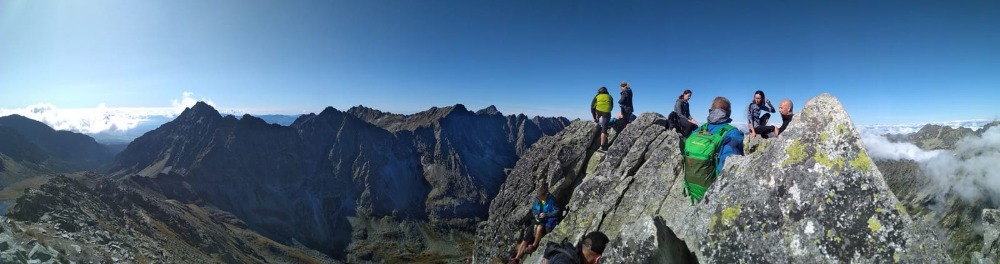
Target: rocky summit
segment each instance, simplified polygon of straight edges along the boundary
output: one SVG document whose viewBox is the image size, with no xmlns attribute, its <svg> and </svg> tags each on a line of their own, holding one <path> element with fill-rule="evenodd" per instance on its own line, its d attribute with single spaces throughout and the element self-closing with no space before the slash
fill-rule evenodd
<svg viewBox="0 0 1000 264">
<path fill-rule="evenodd" d="M 780 138 L 761 141 L 751 154 L 729 157 L 720 177 L 708 190 L 705 198 L 692 206 L 690 198 L 684 195 L 678 134 L 667 128 L 665 117 L 654 113 L 645 113 L 620 133 L 612 136 L 612 144 L 606 153 L 594 152 L 596 124 L 579 120 L 557 136 L 542 140 L 531 148 L 517 164 L 491 205 L 489 219 L 478 226 L 474 256 L 475 262 L 505 262 L 511 256 L 521 230 L 529 224 L 533 189 L 539 184 L 551 185 L 561 201 L 557 202 L 566 211 L 561 223 L 542 242 L 575 241 L 587 232 L 599 230 L 609 235 L 611 242 L 602 259 L 610 263 L 808 263 L 831 262 L 876 263 L 951 263 L 941 242 L 932 234 L 931 227 L 914 222 L 883 179 L 881 173 L 869 157 L 849 117 L 837 99 L 825 93 L 807 101 Z M 525 263 L 539 263 L 541 249 L 525 258 Z"/>
</svg>

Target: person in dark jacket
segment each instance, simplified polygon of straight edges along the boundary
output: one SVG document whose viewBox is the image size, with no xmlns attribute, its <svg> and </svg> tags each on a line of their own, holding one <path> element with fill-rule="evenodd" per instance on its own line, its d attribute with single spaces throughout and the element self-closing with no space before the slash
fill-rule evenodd
<svg viewBox="0 0 1000 264">
<path fill-rule="evenodd" d="M 618 102 L 620 106 L 620 116 L 617 118 L 625 122 L 620 126 L 624 129 L 628 124 L 634 111 L 632 102 L 633 94 L 629 84 L 625 81 L 622 81 L 620 85 L 621 87 L 621 96 Z"/>
<path fill-rule="evenodd" d="M 537 191 L 532 210 L 533 214 L 534 224 L 525 229 L 523 238 L 518 248 L 518 252 L 511 260 L 512 263 L 516 263 L 526 254 L 531 254 L 537 248 L 542 236 L 552 231 L 559 222 L 559 212 L 556 206 L 555 198 L 548 190 L 546 186 L 542 185 Z"/>
<path fill-rule="evenodd" d="M 751 138 L 758 134 L 759 134 L 764 138 L 768 138 L 767 134 L 773 132 L 778 127 L 774 126 L 767 126 L 767 122 L 770 117 L 770 114 L 775 112 L 774 108 L 769 99 L 766 99 L 763 91 L 757 90 L 754 95 L 753 101 L 749 105 L 747 111 L 747 119 Z M 763 115 L 760 115 L 761 111 L 771 112 Z"/>
<path fill-rule="evenodd" d="M 601 86 L 598 90 L 597 94 L 592 101 L 591 110 L 594 121 L 599 124 L 601 133 L 600 140 L 600 147 L 602 150 L 606 149 L 607 137 L 607 131 L 610 124 L 611 114 L 613 107 L 613 99 L 605 87 Z"/>
<path fill-rule="evenodd" d="M 546 250 L 541 263 L 546 264 L 597 264 L 606 248 L 610 240 L 605 234 L 599 231 L 593 231 L 582 237 L 575 247 L 571 247 L 572 245 L 567 242 L 560 244 L 550 242 Z"/>
<path fill-rule="evenodd" d="M 784 98 L 779 105 L 779 109 L 778 111 L 782 118 L 782 125 L 775 132 L 775 136 L 777 137 L 779 133 L 784 133 L 787 127 L 793 118 L 794 115 L 792 111 L 793 105 L 790 99 Z"/>
<path fill-rule="evenodd" d="M 698 125 L 697 121 L 691 116 L 689 106 L 689 101 L 692 95 L 691 90 L 687 89 L 678 97 L 675 103 L 674 111 L 673 112 L 676 116 L 676 124 L 677 132 L 681 134 L 683 138 L 686 137 L 699 126 Z"/>
</svg>

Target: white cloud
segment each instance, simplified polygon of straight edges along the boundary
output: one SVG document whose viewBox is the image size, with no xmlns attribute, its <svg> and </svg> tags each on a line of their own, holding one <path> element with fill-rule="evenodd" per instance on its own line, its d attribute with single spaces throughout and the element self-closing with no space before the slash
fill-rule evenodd
<svg viewBox="0 0 1000 264">
<path fill-rule="evenodd" d="M 183 112 L 184 109 L 190 107 L 194 106 L 198 101 L 203 101 L 210 105 L 214 107 L 216 105 L 213 101 L 203 98 L 201 100 L 197 100 L 192 97 L 193 93 L 186 91 L 182 93 L 182 97 L 180 100 L 174 99 L 171 103 L 174 109 L 174 113 L 178 115 Z"/>
<path fill-rule="evenodd" d="M 883 136 L 871 133 L 863 133 L 861 136 L 866 148 L 867 152 L 871 157 L 876 158 L 898 160 L 911 160 L 919 162 L 924 162 L 940 155 L 943 151 L 939 150 L 929 151 L 925 151 L 911 143 L 895 142 L 891 142 Z"/>
<path fill-rule="evenodd" d="M 921 164 L 922 169 L 944 190 L 950 190 L 964 199 L 974 201 L 985 197 L 990 199 L 995 203 L 1000 202 L 1000 150 L 1000 127 L 992 127 L 980 137 L 968 137 L 957 142 L 954 152 L 946 152 Z"/>
<path fill-rule="evenodd" d="M 16 114 L 42 122 L 57 130 L 65 130 L 83 133 L 92 134 L 108 131 L 124 131 L 132 129 L 147 121 L 152 117 L 162 116 L 167 117 L 173 117 L 181 113 L 185 107 L 191 107 L 198 101 L 192 98 L 193 93 L 184 92 L 180 100 L 176 99 L 172 100 L 172 107 L 111 108 L 102 103 L 93 108 L 74 108 L 64 109 L 48 103 L 40 103 L 17 109 L 0 109 L 0 116 Z M 210 105 L 214 105 L 213 101 L 202 98 Z"/>
</svg>

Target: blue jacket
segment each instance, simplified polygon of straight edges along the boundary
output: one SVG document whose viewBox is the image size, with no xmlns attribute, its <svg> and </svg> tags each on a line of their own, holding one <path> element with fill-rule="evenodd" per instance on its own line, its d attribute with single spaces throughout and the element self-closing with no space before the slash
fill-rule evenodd
<svg viewBox="0 0 1000 264">
<path fill-rule="evenodd" d="M 547 218 L 554 217 L 558 217 L 558 210 L 556 207 L 555 200 L 554 196 L 550 192 L 547 197 L 543 204 L 543 201 L 536 200 L 533 207 L 533 217 L 541 213 L 545 213 Z"/>
<path fill-rule="evenodd" d="M 744 155 L 743 150 L 743 143 L 744 135 L 740 130 L 735 127 L 723 135 L 722 148 L 719 154 L 719 160 L 717 166 L 717 174 L 721 173 L 724 163 L 728 156 L 734 155 Z M 729 121 L 725 123 L 717 124 L 709 124 L 708 129 L 713 133 L 718 132 L 724 125 L 729 125 Z"/>
</svg>

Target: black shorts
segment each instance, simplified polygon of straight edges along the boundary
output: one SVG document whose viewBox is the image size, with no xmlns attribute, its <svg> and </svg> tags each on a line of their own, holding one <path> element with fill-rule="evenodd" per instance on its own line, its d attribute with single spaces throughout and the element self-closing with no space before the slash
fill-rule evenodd
<svg viewBox="0 0 1000 264">
<path fill-rule="evenodd" d="M 608 127 L 609 129 L 610 123 L 611 113 L 605 112 L 600 112 L 598 111 L 599 118 L 598 119 L 598 124 L 600 125 L 601 133 L 607 133 Z"/>
<path fill-rule="evenodd" d="M 556 218 L 547 218 L 544 223 L 536 224 L 531 225 L 526 228 L 523 233 L 524 233 L 522 240 L 530 244 L 534 242 L 535 228 L 540 225 L 543 225 L 543 235 L 550 233 L 559 222 Z"/>
</svg>

